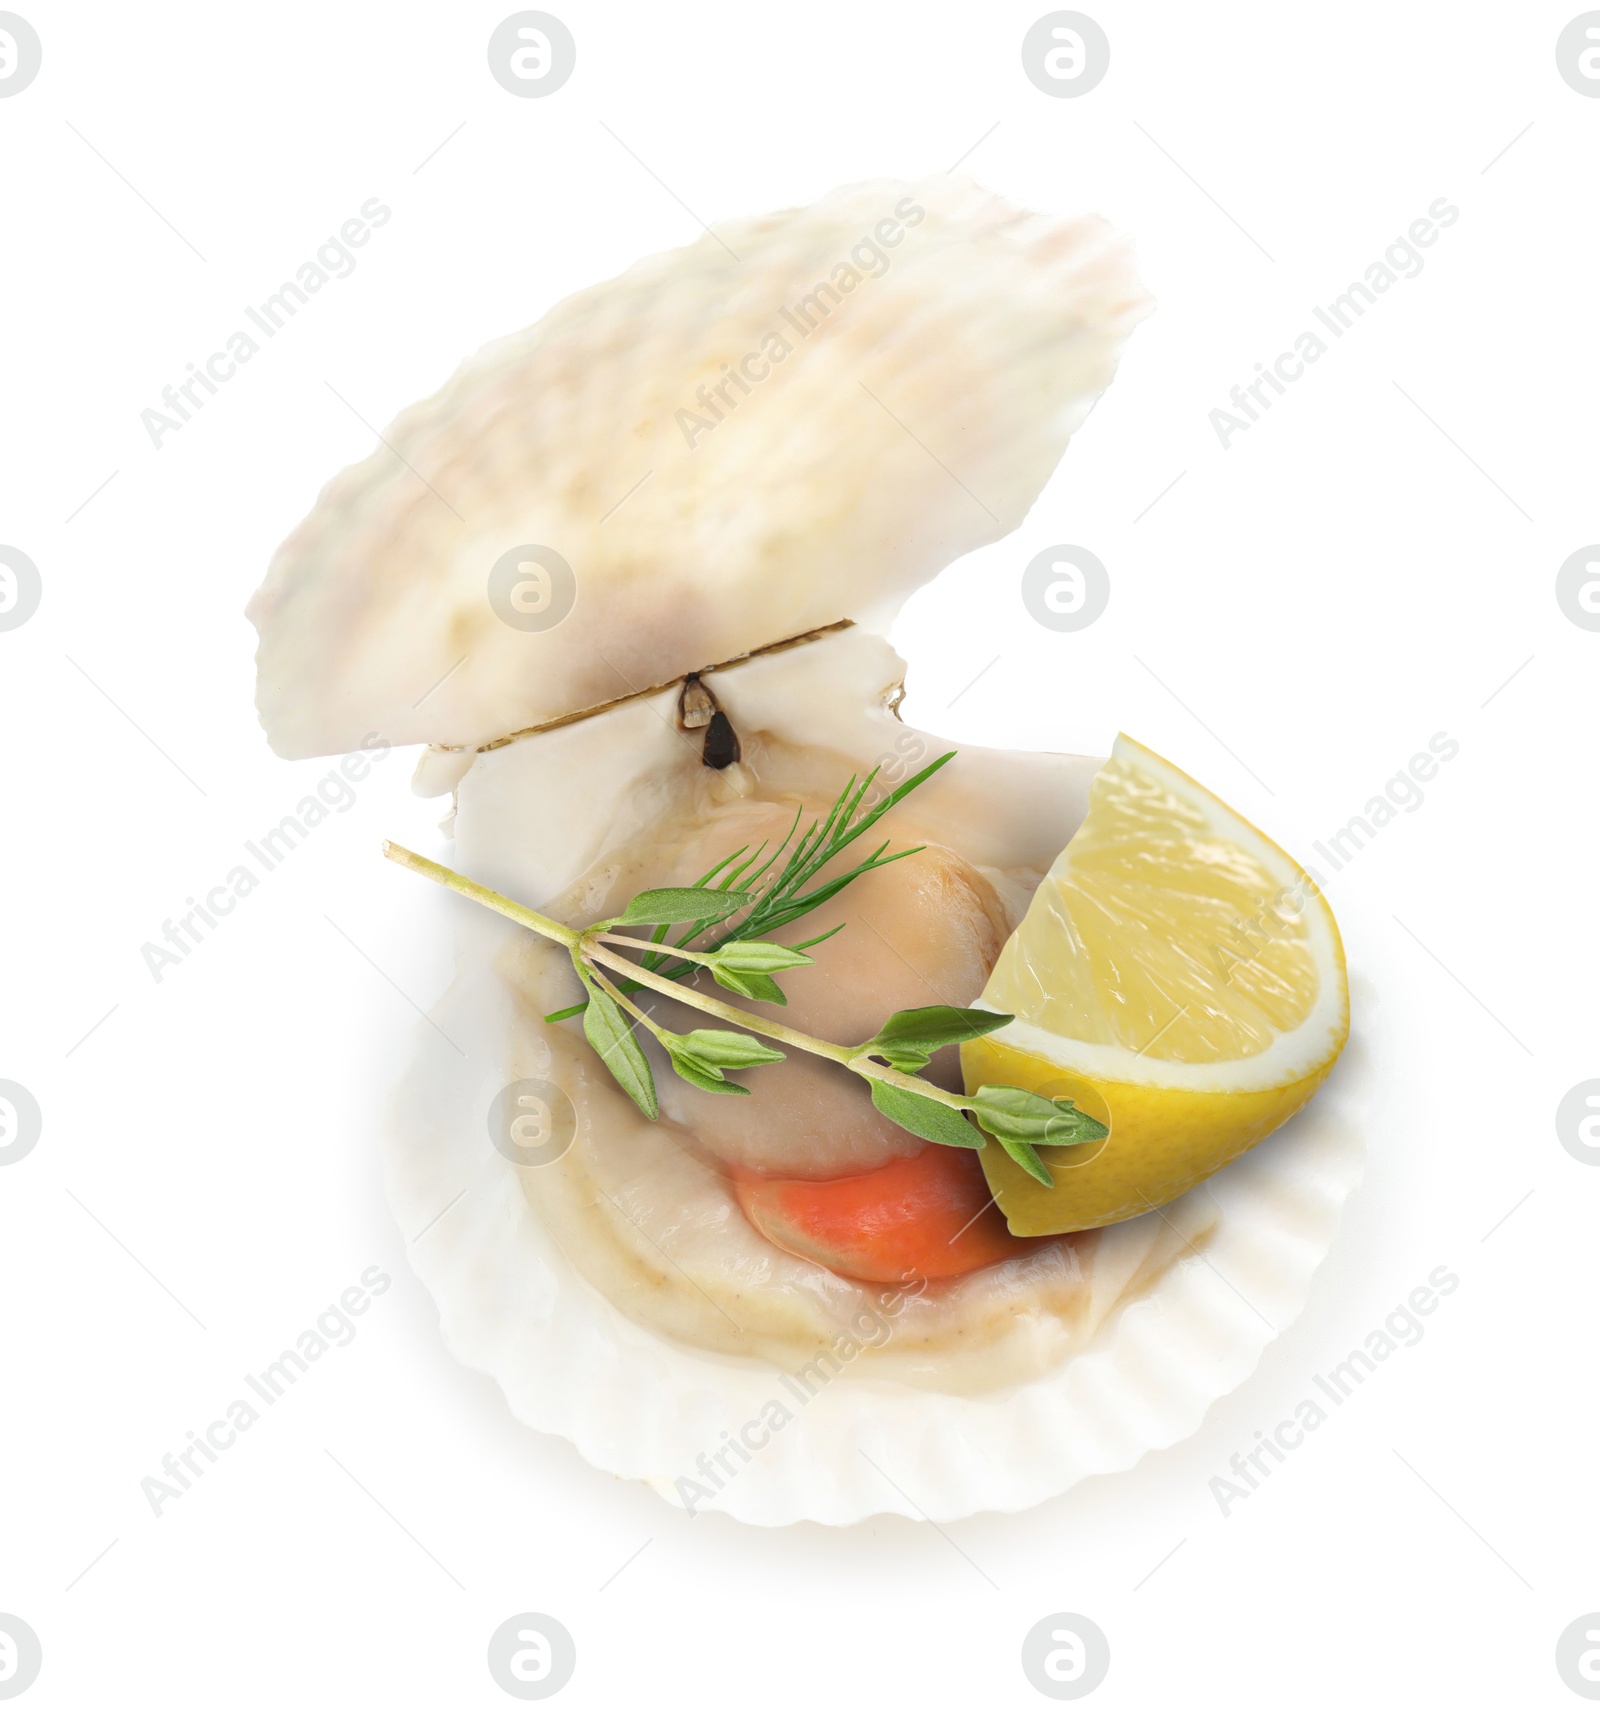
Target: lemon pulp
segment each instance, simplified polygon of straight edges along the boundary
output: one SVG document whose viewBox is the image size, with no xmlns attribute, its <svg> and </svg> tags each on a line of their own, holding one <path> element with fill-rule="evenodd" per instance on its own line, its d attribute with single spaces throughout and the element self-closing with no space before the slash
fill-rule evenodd
<svg viewBox="0 0 1600 1713">
<path fill-rule="evenodd" d="M 961 1049 L 967 1088 L 1002 1082 L 1072 1098 L 1112 1127 L 1104 1143 L 1040 1150 L 1056 1182 L 1046 1189 L 993 1145 L 981 1153 L 992 1191 L 1017 1235 L 1092 1228 L 1158 1207 L 1217 1170 L 1297 1112 L 1329 1072 L 1348 1035 L 1348 994 L 1342 944 L 1328 903 L 1303 869 L 1225 803 L 1162 758 L 1123 735 L 1091 788 L 1089 813 L 1039 888 L 990 975 L 980 1003 L 1015 1015 L 1014 1023 Z"/>
</svg>

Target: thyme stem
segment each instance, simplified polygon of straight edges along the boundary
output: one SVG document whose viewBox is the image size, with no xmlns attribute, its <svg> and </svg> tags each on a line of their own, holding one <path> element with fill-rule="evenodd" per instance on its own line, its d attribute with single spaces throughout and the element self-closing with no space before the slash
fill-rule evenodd
<svg viewBox="0 0 1600 1713">
<path fill-rule="evenodd" d="M 585 965 L 596 984 L 624 1010 L 631 1015 L 658 1040 L 662 1039 L 664 1031 L 662 1026 L 641 1009 L 630 1001 L 618 986 L 589 960 L 585 958 Z"/>
<path fill-rule="evenodd" d="M 592 943 L 602 941 L 634 948 L 649 953 L 659 941 L 645 940 L 612 930 L 592 931 L 588 932 Z M 702 952 L 675 948 L 676 957 L 706 967 L 710 967 L 716 963 L 714 952 Z M 627 986 L 650 985 L 641 983 L 636 974 Z M 655 970 L 655 964 L 644 967 Z M 630 972 L 636 967 L 629 964 Z"/>
<path fill-rule="evenodd" d="M 626 972 L 635 982 L 716 1017 L 810 1053 L 850 1066 L 852 1050 L 749 1013 L 634 964 L 629 958 L 584 938 L 578 953 L 589 963 L 602 963 L 620 972 Z"/>
<path fill-rule="evenodd" d="M 840 1064 L 867 1080 L 881 1081 L 959 1111 L 975 1111 L 974 1101 L 882 1064 L 857 1049 L 826 1041 L 748 1012 L 639 967 L 624 956 L 581 936 L 578 952 L 591 967 L 596 961 L 620 972 L 627 972 L 634 981 L 690 1006 L 751 1031 Z M 628 1005 L 629 1010 L 642 1017 L 635 1007 Z"/>
<path fill-rule="evenodd" d="M 976 1111 L 973 1100 L 878 1063 L 856 1048 L 836 1044 L 742 1010 L 649 970 L 601 943 L 598 935 L 570 928 L 405 847 L 385 841 L 385 857 L 503 915 L 547 939 L 560 943 L 592 969 L 598 963 L 625 975 L 634 984 L 651 989 L 729 1023 L 842 1065 L 865 1080 L 886 1083 L 960 1112 Z M 655 1033 L 657 1026 L 625 998 L 618 985 L 593 972 L 616 1000 Z"/>
<path fill-rule="evenodd" d="M 450 869 L 390 841 L 385 841 L 382 849 L 385 857 L 465 897 L 490 908 L 541 935 L 574 951 L 581 936 L 580 932 L 528 908 Z"/>
</svg>

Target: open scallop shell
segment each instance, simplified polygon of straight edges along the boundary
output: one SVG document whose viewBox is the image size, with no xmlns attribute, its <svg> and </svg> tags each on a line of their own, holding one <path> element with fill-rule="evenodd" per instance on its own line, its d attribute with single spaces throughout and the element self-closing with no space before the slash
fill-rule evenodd
<svg viewBox="0 0 1600 1713">
<path fill-rule="evenodd" d="M 336 477 L 276 556 L 250 610 L 260 632 L 258 703 L 271 743 L 289 757 L 357 747 L 368 734 L 429 743 L 418 788 L 457 794 L 455 866 L 527 902 L 578 909 L 595 866 L 706 789 L 699 748 L 678 723 L 684 679 L 698 673 L 745 743 L 744 777 L 775 794 L 942 750 L 891 713 L 901 665 L 874 630 L 946 563 L 1016 528 L 1113 372 L 1123 339 L 1148 308 L 1125 243 L 1098 219 L 1063 220 L 1022 211 L 958 176 L 842 189 L 814 206 L 735 223 L 560 304 L 537 325 L 488 347 L 390 428 L 373 456 Z M 1361 1158 L 1351 1076 L 1339 1075 L 1295 1125 L 1171 1208 L 1051 1250 L 1062 1313 L 1044 1313 L 1009 1260 L 899 1312 L 886 1341 L 799 1399 L 781 1338 L 736 1352 L 694 1332 L 714 1216 L 646 1233 L 659 1256 L 600 1205 L 675 1144 L 628 1109 L 572 1032 L 539 1022 L 551 961 L 500 920 L 462 906 L 456 982 L 435 1010 L 396 1103 L 387 1167 L 392 1201 L 456 1355 L 496 1378 L 520 1420 L 569 1437 L 595 1466 L 755 1523 L 850 1522 L 881 1511 L 939 1519 L 1028 1505 L 1189 1433 L 1301 1303 Z M 1016 893 L 1036 884 L 1083 817 L 1092 760 L 968 750 L 910 800 L 937 840 Z M 491 1146 L 486 1115 L 508 1081 L 571 1067 L 578 1132 L 561 1158 L 530 1167 Z M 749 1272 L 794 1293 L 814 1324 L 849 1310 L 857 1285 L 767 1245 L 743 1229 Z M 493 579 L 529 559 L 548 575 L 548 622 L 509 622 Z M 932 1329 L 953 1354 L 923 1361 L 916 1340 Z M 966 1300 L 990 1316 L 976 1331 L 948 1307 Z"/>
</svg>

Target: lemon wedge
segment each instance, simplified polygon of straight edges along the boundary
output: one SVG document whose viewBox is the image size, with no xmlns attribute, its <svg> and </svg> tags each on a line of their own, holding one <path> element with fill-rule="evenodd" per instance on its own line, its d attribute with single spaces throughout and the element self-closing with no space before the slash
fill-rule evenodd
<svg viewBox="0 0 1600 1713">
<path fill-rule="evenodd" d="M 1304 1105 L 1330 1071 L 1349 1034 L 1348 986 L 1340 934 L 1324 896 L 1302 868 L 1249 823 L 1181 770 L 1123 735 L 1092 785 L 1088 815 L 1045 878 L 991 973 L 980 1004 L 1015 1015 L 1015 1022 L 960 1049 L 968 1092 L 986 1083 L 1018 1085 L 1052 1097 L 1068 1096 L 1111 1128 L 1104 1141 L 1039 1150 L 1055 1182 L 1046 1188 L 993 1144 L 980 1154 L 989 1183 L 1013 1233 L 1024 1236 L 1097 1228 L 1148 1211 L 1177 1197 L 1268 1135 Z"/>
</svg>

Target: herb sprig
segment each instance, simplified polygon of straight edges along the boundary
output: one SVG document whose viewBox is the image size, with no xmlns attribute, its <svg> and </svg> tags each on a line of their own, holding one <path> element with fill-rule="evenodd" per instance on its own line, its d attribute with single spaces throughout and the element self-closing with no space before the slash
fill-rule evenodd
<svg viewBox="0 0 1600 1713">
<path fill-rule="evenodd" d="M 714 953 L 738 941 L 760 941 L 827 902 L 862 875 L 922 851 L 921 844 L 886 855 L 887 840 L 868 857 L 810 891 L 805 890 L 821 871 L 873 826 L 879 819 L 955 757 L 955 750 L 940 756 L 861 814 L 861 807 L 880 770 L 850 779 L 825 817 L 812 823 L 790 851 L 803 811 L 800 807 L 783 838 L 768 855 L 765 840 L 752 853 L 746 844 L 706 870 L 691 889 L 664 889 L 639 895 L 628 908 L 642 907 L 640 901 L 686 890 L 701 890 L 717 895 L 705 901 L 705 913 L 694 919 L 631 914 L 626 921 L 657 925 L 650 945 L 665 945 L 672 926 L 684 926 L 684 932 L 670 944 L 676 960 L 666 951 L 647 950 L 640 959 L 642 967 L 678 982 L 694 973 L 695 960 L 683 949 L 711 928 L 748 909 L 748 916 L 711 941 L 705 950 Z M 749 998 L 785 1004 L 784 995 L 767 971 L 751 969 L 746 984 L 721 983 Z M 547 1016 L 547 1023 L 578 1015 L 590 1003 L 588 999 Z M 841 924 L 791 949 L 803 951 L 839 933 L 846 924 Z M 789 856 L 764 891 L 757 888 L 787 849 Z M 618 983 L 622 993 L 638 992 L 645 984 L 635 979 Z M 659 902 L 646 908 L 668 908 Z"/>
<path fill-rule="evenodd" d="M 823 903 L 860 874 L 913 853 L 910 849 L 884 858 L 887 842 L 856 867 L 808 893 L 803 890 L 826 863 L 947 760 L 946 754 L 858 820 L 854 819 L 874 774 L 847 786 L 827 818 L 807 831 L 765 894 L 735 885 L 735 880 L 759 881 L 787 846 L 796 826 L 764 862 L 742 849 L 714 867 L 697 886 L 651 889 L 636 896 L 621 913 L 578 929 L 566 926 L 398 845 L 385 843 L 385 856 L 567 948 L 586 1001 L 552 1017 L 583 1015 L 584 1034 L 617 1083 L 652 1121 L 660 1114 L 654 1075 L 638 1036 L 640 1027 L 657 1039 L 675 1075 L 708 1092 L 748 1095 L 727 1073 L 781 1061 L 787 1054 L 755 1037 L 834 1061 L 867 1081 L 875 1108 L 909 1133 L 942 1145 L 981 1150 L 990 1138 L 1047 1188 L 1054 1183 L 1036 1148 L 1105 1139 L 1109 1129 L 1072 1102 L 1005 1085 L 983 1085 L 971 1095 L 951 1093 L 917 1075 L 940 1048 L 981 1037 L 1014 1020 L 987 1009 L 936 1006 L 896 1011 L 871 1038 L 852 1045 L 831 1042 L 745 1011 L 677 979 L 704 968 L 718 985 L 743 997 L 785 1003 L 777 975 L 815 962 L 807 950 L 839 930 L 791 947 L 757 937 Z M 629 998 L 640 989 L 654 990 L 734 1028 L 698 1028 L 683 1035 L 667 1029 Z M 699 950 L 687 942 L 743 910 L 745 921 Z M 658 950 L 672 927 L 688 928 L 666 954 Z M 653 925 L 648 940 L 618 930 Z"/>
</svg>

